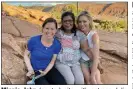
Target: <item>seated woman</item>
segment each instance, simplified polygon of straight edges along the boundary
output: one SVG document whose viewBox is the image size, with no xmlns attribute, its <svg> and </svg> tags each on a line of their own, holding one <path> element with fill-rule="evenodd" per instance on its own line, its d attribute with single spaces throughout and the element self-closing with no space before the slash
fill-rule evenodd
<svg viewBox="0 0 133 89">
<path fill-rule="evenodd" d="M 43 34 L 41 35 L 34 36 L 30 38 L 27 45 L 28 49 L 29 50 L 26 50 L 24 54 L 24 58 L 26 65 L 28 69 L 28 71 L 27 76 L 30 77 L 33 75 L 37 76 L 38 75 L 39 75 L 41 71 L 41 73 L 43 76 L 35 80 L 35 84 L 38 85 L 58 84 L 59 85 L 64 84 L 62 85 L 66 84 L 65 79 L 63 77 L 54 66 L 57 55 L 60 52 L 61 46 L 60 42 L 55 38 L 54 37 L 57 30 L 57 23 L 55 19 L 51 18 L 47 18 L 44 22 L 42 26 L 42 30 Z M 30 58 L 29 58 L 28 54 L 29 55 L 30 53 Z M 40 72 L 38 72 L 39 70 Z"/>
<path fill-rule="evenodd" d="M 68 11 L 62 14 L 61 20 L 62 24 L 61 28 L 57 31 L 56 37 L 60 40 L 62 47 L 61 51 L 60 52 L 57 57 L 56 63 L 56 67 L 59 71 L 64 77 L 68 85 L 69 84 L 84 84 L 84 79 L 82 71 L 80 65 L 79 61 L 81 57 L 80 52 L 80 48 L 90 56 L 91 55 L 88 51 L 87 48 L 88 44 L 85 48 L 85 42 L 87 43 L 86 39 L 85 41 L 86 36 L 80 31 L 77 31 L 75 24 L 75 18 L 73 13 Z"/>
<path fill-rule="evenodd" d="M 84 54 L 84 52 L 81 53 L 82 57 L 81 63 L 81 67 L 85 78 L 86 83 L 89 84 L 102 84 L 100 76 L 100 73 L 98 69 L 99 59 L 99 37 L 96 31 L 94 30 L 92 30 L 92 21 L 93 21 L 91 17 L 88 13 L 89 12 L 84 11 L 80 13 L 77 19 L 78 28 L 86 35 L 88 42 L 88 47 L 91 48 L 93 56 L 93 58 L 90 58 Z"/>
</svg>

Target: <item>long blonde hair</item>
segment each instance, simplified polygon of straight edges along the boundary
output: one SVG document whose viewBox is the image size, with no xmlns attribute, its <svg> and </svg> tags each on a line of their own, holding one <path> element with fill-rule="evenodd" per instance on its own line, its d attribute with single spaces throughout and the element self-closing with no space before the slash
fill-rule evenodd
<svg viewBox="0 0 133 89">
<path fill-rule="evenodd" d="M 77 19 L 77 25 L 79 21 L 79 18 L 82 16 L 86 16 L 88 18 L 89 22 L 89 29 L 92 30 L 93 26 L 93 20 L 89 13 L 86 11 L 82 11 L 79 15 Z"/>
</svg>

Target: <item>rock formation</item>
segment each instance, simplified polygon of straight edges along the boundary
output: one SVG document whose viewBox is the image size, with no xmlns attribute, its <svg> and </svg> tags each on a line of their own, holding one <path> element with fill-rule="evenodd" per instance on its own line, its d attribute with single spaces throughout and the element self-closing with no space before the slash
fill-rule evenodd
<svg viewBox="0 0 133 89">
<path fill-rule="evenodd" d="M 2 84 L 26 84 L 26 80 L 27 81 L 25 74 L 26 76 L 27 69 L 24 62 L 23 55 L 25 48 L 26 43 L 29 38 L 30 37 L 41 33 L 39 29 L 41 28 L 38 25 L 32 24 L 26 21 L 17 19 L 18 18 L 8 16 L 4 16 L 3 18 L 2 16 Z M 127 34 L 125 33 L 112 33 L 100 31 L 98 31 L 98 32 L 100 36 L 100 49 L 101 65 L 102 65 L 104 69 L 104 73 L 101 75 L 102 81 L 105 84 L 127 84 Z"/>
</svg>

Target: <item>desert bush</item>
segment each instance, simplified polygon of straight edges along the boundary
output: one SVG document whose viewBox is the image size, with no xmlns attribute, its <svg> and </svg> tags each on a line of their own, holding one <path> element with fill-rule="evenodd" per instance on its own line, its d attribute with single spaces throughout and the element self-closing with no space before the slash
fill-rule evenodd
<svg viewBox="0 0 133 89">
<path fill-rule="evenodd" d="M 121 20 L 117 22 L 117 26 L 121 28 L 126 28 L 127 26 L 127 22 L 123 20 Z"/>
<path fill-rule="evenodd" d="M 22 7 L 23 9 L 23 6 L 21 4 L 17 7 Z"/>
<path fill-rule="evenodd" d="M 100 23 L 97 25 L 94 26 L 96 29 L 107 30 L 107 31 L 115 31 L 115 32 L 125 32 L 126 30 L 125 29 L 127 29 L 127 22 L 123 20 L 117 21 L 115 23 L 114 21 L 107 21 L 107 20 L 103 21 L 102 20 L 96 21 L 97 23 Z M 95 20 L 94 20 L 95 21 Z"/>
<path fill-rule="evenodd" d="M 77 7 L 76 4 L 68 4 L 70 5 L 66 5 L 63 9 L 63 11 L 69 11 L 73 12 L 76 17 L 77 17 L 77 15 L 83 10 L 80 8 L 79 7 L 77 11 Z"/>
<path fill-rule="evenodd" d="M 66 11 L 70 11 L 74 13 L 75 17 L 77 17 L 77 15 L 83 10 L 80 8 L 79 7 L 77 12 L 77 6 L 74 4 L 69 4 L 65 6 L 64 6 L 61 11 L 58 11 L 58 9 L 54 9 L 51 11 L 52 17 L 56 18 L 57 19 L 61 19 L 61 14 Z"/>
</svg>

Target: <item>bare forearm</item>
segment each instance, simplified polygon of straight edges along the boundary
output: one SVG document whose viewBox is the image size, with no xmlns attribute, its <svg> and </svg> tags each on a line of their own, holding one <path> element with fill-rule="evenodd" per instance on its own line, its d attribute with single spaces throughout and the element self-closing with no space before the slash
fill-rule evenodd
<svg viewBox="0 0 133 89">
<path fill-rule="evenodd" d="M 30 59 L 26 57 L 25 60 L 25 61 L 28 71 L 33 70 L 33 69 L 29 60 L 30 60 Z"/>
<path fill-rule="evenodd" d="M 26 51 L 24 55 L 24 59 L 26 66 L 28 70 L 29 71 L 33 71 L 33 70 L 30 60 L 28 56 L 29 53 Z"/>
<path fill-rule="evenodd" d="M 87 56 L 91 59 L 93 59 L 93 55 L 91 49 L 85 49 L 84 51 Z"/>
<path fill-rule="evenodd" d="M 47 67 L 43 72 L 45 73 L 43 74 L 47 74 L 53 67 L 56 59 L 56 56 L 58 55 L 54 54 L 52 59 L 48 66 Z"/>
<path fill-rule="evenodd" d="M 95 72 L 97 69 L 99 61 L 99 46 L 95 45 L 94 46 L 93 50 L 92 48 L 93 58 L 92 71 L 93 72 Z"/>
<path fill-rule="evenodd" d="M 87 42 L 87 40 L 84 41 L 82 41 L 81 46 L 82 51 L 83 49 L 83 53 L 84 51 L 86 55 L 91 59 L 93 58 L 91 47 L 90 49 Z"/>
<path fill-rule="evenodd" d="M 52 69 L 53 65 L 54 64 L 49 64 L 47 68 L 44 70 L 44 74 L 46 74 Z"/>
<path fill-rule="evenodd" d="M 98 64 L 98 61 L 97 60 L 93 60 L 91 71 L 92 73 L 96 72 Z"/>
</svg>

